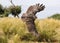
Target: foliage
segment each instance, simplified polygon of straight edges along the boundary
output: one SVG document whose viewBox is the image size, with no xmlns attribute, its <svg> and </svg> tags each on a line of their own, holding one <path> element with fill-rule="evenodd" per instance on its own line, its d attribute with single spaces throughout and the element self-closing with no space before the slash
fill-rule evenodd
<svg viewBox="0 0 60 43">
<path fill-rule="evenodd" d="M 55 14 L 49 17 L 47 18 L 52 18 L 60 20 L 60 14 Z"/>
<path fill-rule="evenodd" d="M 4 8 L 4 15 L 2 16 L 7 17 L 9 17 L 7 16 L 11 13 L 10 12 L 8 8 Z"/>
<path fill-rule="evenodd" d="M 10 6 L 9 8 L 11 13 L 13 14 L 11 15 L 15 15 L 14 16 L 20 13 L 21 13 L 21 6 L 17 6 L 13 7 L 15 6 Z"/>
<path fill-rule="evenodd" d="M 0 39 L 1 43 L 2 43 L 3 40 L 3 43 L 6 41 L 6 43 L 21 43 L 19 42 L 24 43 L 26 43 L 31 42 L 29 43 L 34 42 L 38 42 L 36 41 L 43 42 L 53 42 L 60 41 L 60 20 L 50 19 L 38 20 L 38 18 L 35 22 L 37 30 L 40 35 L 40 36 L 41 37 L 37 38 L 30 33 L 28 31 L 25 23 L 21 21 L 23 20 L 16 18 L 0 18 Z"/>
<path fill-rule="evenodd" d="M 0 3 L 0 14 L 4 13 L 4 10 L 2 5 Z"/>
<path fill-rule="evenodd" d="M 0 17 L 7 17 L 9 14 L 9 12 L 7 8 L 4 8 L 1 4 L 0 6 Z"/>
<path fill-rule="evenodd" d="M 6 7 L 5 9 L 1 4 L 0 6 L 0 17 L 8 17 L 9 13 L 9 11 Z"/>
<path fill-rule="evenodd" d="M 8 7 L 9 8 L 5 7 L 5 9 L 0 3 L 0 17 L 9 17 L 7 16 L 11 13 L 13 13 L 11 14 L 15 16 L 21 13 L 21 6 L 14 6 L 16 7 L 12 6 Z"/>
</svg>

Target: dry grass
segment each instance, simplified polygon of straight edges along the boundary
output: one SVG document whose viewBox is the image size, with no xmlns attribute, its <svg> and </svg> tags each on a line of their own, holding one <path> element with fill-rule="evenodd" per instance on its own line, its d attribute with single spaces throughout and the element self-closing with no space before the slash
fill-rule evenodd
<svg viewBox="0 0 60 43">
<path fill-rule="evenodd" d="M 43 37 L 45 37 L 45 39 L 47 35 L 47 39 L 50 40 L 55 39 L 60 41 L 60 20 L 50 19 L 45 19 L 43 20 L 37 20 L 35 21 L 36 25 L 36 27 L 39 33 L 43 35 Z M 46 36 L 44 36 L 44 35 L 45 35 Z"/>
<path fill-rule="evenodd" d="M 37 42 L 25 41 L 21 41 L 20 37 L 21 37 L 27 33 L 29 33 L 27 29 L 26 25 L 21 19 L 15 18 L 0 18 L 0 43 L 39 43 Z M 58 43 L 60 40 L 60 20 L 50 19 L 38 20 L 38 18 L 35 22 L 37 30 L 40 34 L 41 35 L 39 39 L 42 41 L 44 41 L 44 40 L 49 42 L 39 42 L 42 43 L 47 43 L 53 41 L 51 42 L 56 41 L 58 40 L 59 41 L 54 43 Z M 29 35 L 28 37 L 30 37 Z"/>
</svg>

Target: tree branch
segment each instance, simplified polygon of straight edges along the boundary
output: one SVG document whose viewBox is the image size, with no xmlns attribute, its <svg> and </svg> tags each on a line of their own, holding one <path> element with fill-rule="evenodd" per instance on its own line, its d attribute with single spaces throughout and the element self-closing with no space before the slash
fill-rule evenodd
<svg viewBox="0 0 60 43">
<path fill-rule="evenodd" d="M 10 0 L 11 4 L 15 7 L 14 2 L 13 4 L 12 0 Z"/>
</svg>

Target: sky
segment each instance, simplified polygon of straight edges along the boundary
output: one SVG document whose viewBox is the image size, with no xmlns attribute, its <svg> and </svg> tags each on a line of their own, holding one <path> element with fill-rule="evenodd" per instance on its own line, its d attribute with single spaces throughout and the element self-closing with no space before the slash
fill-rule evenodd
<svg viewBox="0 0 60 43">
<path fill-rule="evenodd" d="M 27 11 L 28 7 L 37 3 L 43 4 L 42 3 L 45 5 L 45 9 L 42 11 L 36 14 L 36 15 L 39 19 L 43 19 L 53 15 L 53 14 L 60 13 L 60 0 L 13 0 L 13 3 L 16 5 L 20 5 L 22 7 L 22 11 L 20 15 L 18 16 L 22 17 L 20 16 Z M 7 7 L 11 5 L 10 1 L 8 0 L 0 0 L 0 4 L 1 4 L 5 7 Z"/>
</svg>

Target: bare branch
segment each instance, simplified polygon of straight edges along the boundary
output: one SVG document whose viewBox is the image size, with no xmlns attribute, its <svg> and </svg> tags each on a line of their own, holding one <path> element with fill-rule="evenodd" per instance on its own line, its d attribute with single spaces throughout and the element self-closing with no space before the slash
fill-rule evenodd
<svg viewBox="0 0 60 43">
<path fill-rule="evenodd" d="M 11 4 L 15 7 L 14 2 L 13 4 L 12 0 L 10 0 Z"/>
</svg>

